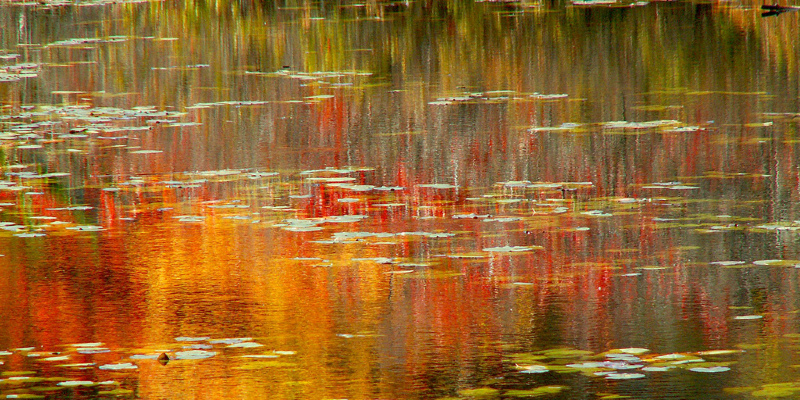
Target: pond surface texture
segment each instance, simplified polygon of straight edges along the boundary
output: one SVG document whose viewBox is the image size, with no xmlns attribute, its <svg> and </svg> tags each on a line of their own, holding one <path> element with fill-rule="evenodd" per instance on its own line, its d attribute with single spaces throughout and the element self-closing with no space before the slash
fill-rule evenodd
<svg viewBox="0 0 800 400">
<path fill-rule="evenodd" d="M 800 11 L 762 18 L 759 3 L 640 2 L 612 3 L 425 1 L 314 2 L 202 1 L 131 2 L 127 1 L 0 3 L 0 398 L 291 399 L 618 399 L 709 399 L 800 398 Z"/>
</svg>

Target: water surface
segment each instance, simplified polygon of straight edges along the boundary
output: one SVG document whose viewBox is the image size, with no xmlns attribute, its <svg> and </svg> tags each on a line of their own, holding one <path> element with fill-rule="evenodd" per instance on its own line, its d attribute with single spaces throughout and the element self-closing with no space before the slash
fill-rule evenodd
<svg viewBox="0 0 800 400">
<path fill-rule="evenodd" d="M 253 2 L 7 3 L 0 6 L 0 209 L 0 396 L 39 398 L 448 398 L 766 398 L 800 396 L 800 334 L 798 176 L 799 57 L 797 12 L 762 18 L 757 4 L 669 2 L 600 5 L 556 2 L 483 3 L 451 2 L 258 4 Z"/>
</svg>

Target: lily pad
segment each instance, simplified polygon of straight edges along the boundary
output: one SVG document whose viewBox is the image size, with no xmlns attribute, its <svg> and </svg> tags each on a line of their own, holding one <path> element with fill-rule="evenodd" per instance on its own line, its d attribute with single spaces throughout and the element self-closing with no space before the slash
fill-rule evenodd
<svg viewBox="0 0 800 400">
<path fill-rule="evenodd" d="M 96 384 L 92 381 L 63 381 L 65 382 L 60 382 L 56 384 L 59 386 L 71 387 L 84 386 L 93 386 Z"/>
<path fill-rule="evenodd" d="M 794 260 L 772 259 L 766 260 L 758 260 L 753 262 L 754 265 L 765 266 L 794 266 L 800 263 L 800 260 Z"/>
<path fill-rule="evenodd" d="M 607 379 L 615 380 L 619 380 L 640 379 L 646 377 L 646 375 L 645 374 L 637 373 L 610 373 L 605 375 L 606 380 Z"/>
<path fill-rule="evenodd" d="M 263 347 L 263 345 L 258 343 L 252 342 L 242 342 L 240 343 L 236 343 L 228 345 L 227 348 L 252 348 Z"/>
<path fill-rule="evenodd" d="M 493 247 L 483 248 L 483 251 L 488 252 L 522 252 L 543 249 L 543 246 L 502 246 L 500 247 Z"/>
<path fill-rule="evenodd" d="M 176 340 L 174 341 L 183 342 L 188 342 L 203 341 L 210 340 L 210 337 L 178 337 L 174 339 Z"/>
<path fill-rule="evenodd" d="M 550 370 L 547 366 L 543 365 L 518 365 L 517 368 L 522 373 L 536 374 L 540 373 L 544 373 L 550 371 Z"/>
<path fill-rule="evenodd" d="M 120 388 L 104 391 L 98 391 L 99 396 L 100 395 L 109 395 L 113 396 L 122 395 L 127 395 L 132 394 L 135 392 L 132 390 Z"/>
<path fill-rule="evenodd" d="M 707 373 L 716 373 L 728 371 L 731 369 L 729 367 L 721 366 L 715 366 L 713 367 L 700 367 L 690 368 L 689 370 L 694 372 Z"/>
<path fill-rule="evenodd" d="M 733 266 L 746 264 L 746 262 L 744 261 L 716 261 L 709 264 L 713 265 L 728 266 Z"/>
<path fill-rule="evenodd" d="M 567 388 L 566 386 L 554 385 L 549 385 L 526 390 L 508 390 L 503 393 L 504 396 L 517 397 L 537 397 L 550 394 L 555 394 L 560 392 Z"/>
<path fill-rule="evenodd" d="M 62 356 L 56 356 L 43 358 L 40 360 L 45 361 L 61 361 L 68 360 L 70 357 L 68 355 L 64 355 Z"/>
<path fill-rule="evenodd" d="M 104 370 L 128 370 L 135 369 L 139 368 L 134 364 L 130 363 L 120 363 L 116 364 L 107 364 L 99 366 L 99 369 Z"/>
<path fill-rule="evenodd" d="M 72 364 L 64 364 L 58 365 L 58 367 L 71 368 L 85 368 L 94 366 L 97 363 L 76 363 Z"/>
<path fill-rule="evenodd" d="M 199 350 L 191 350 L 187 351 L 180 351 L 175 353 L 175 360 L 191 360 L 204 359 L 209 358 L 215 356 L 218 352 Z"/>
<path fill-rule="evenodd" d="M 594 353 L 590 351 L 582 350 L 567 348 L 561 348 L 555 349 L 546 350 L 539 353 L 550 358 L 575 358 L 593 355 Z"/>
<path fill-rule="evenodd" d="M 461 390 L 458 392 L 461 396 L 477 398 L 484 398 L 493 397 L 497 396 L 500 392 L 496 389 L 487 387 L 479 388 Z"/>
<path fill-rule="evenodd" d="M 159 354 L 134 354 L 129 357 L 129 358 L 134 360 L 145 359 L 151 359 L 155 360 L 159 358 Z"/>
<path fill-rule="evenodd" d="M 761 315 L 745 315 L 741 316 L 737 316 L 733 318 L 736 320 L 754 320 L 761 319 L 764 317 Z"/>
</svg>

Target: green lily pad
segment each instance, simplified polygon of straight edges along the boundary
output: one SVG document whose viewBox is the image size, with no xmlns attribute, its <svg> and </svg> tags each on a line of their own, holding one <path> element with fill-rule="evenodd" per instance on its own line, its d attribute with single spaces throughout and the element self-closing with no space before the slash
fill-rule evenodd
<svg viewBox="0 0 800 400">
<path fill-rule="evenodd" d="M 553 349 L 541 351 L 540 353 L 545 356 L 549 358 L 575 358 L 593 355 L 594 353 L 590 351 L 574 349 L 570 348 L 560 348 L 556 349 Z"/>
<path fill-rule="evenodd" d="M 98 391 L 98 394 L 103 395 L 115 395 L 113 396 L 122 395 L 127 395 L 132 394 L 135 392 L 132 390 L 120 388 L 104 391 Z"/>
<path fill-rule="evenodd" d="M 537 397 L 546 395 L 551 394 L 555 394 L 560 392 L 567 388 L 566 386 L 553 385 L 549 385 L 527 390 L 509 390 L 503 393 L 504 396 L 517 397 Z"/>
<path fill-rule="evenodd" d="M 1 373 L 0 372 L 0 376 L 10 377 L 11 376 L 17 376 L 32 375 L 36 373 L 35 371 L 5 371 Z"/>
<path fill-rule="evenodd" d="M 40 387 L 31 387 L 30 390 L 38 392 L 43 392 L 56 391 L 65 390 L 66 388 L 67 387 L 59 386 L 44 386 Z"/>
<path fill-rule="evenodd" d="M 498 396 L 499 390 L 493 388 L 485 387 L 484 388 L 480 388 L 460 390 L 458 393 L 462 396 L 468 397 L 483 398 L 494 397 Z"/>
<path fill-rule="evenodd" d="M 92 381 L 63 381 L 65 382 L 60 382 L 56 385 L 61 386 L 68 387 L 87 386 L 92 386 L 96 385 L 96 383 Z"/>
</svg>

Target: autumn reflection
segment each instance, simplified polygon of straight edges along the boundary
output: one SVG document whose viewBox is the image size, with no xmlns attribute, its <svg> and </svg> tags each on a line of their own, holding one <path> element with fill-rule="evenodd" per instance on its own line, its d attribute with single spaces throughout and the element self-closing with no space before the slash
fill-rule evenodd
<svg viewBox="0 0 800 400">
<path fill-rule="evenodd" d="M 383 2 L 351 3 L 190 1 L 91 5 L 7 4 L 0 6 L 0 25 L 13 27 L 0 37 L 0 304 L 0 394 L 70 398 L 125 396 L 148 398 L 369 398 L 656 397 L 797 396 L 798 267 L 797 70 L 797 14 L 760 20 L 757 4 L 637 3 L 611 6 L 577 2 Z"/>
</svg>

